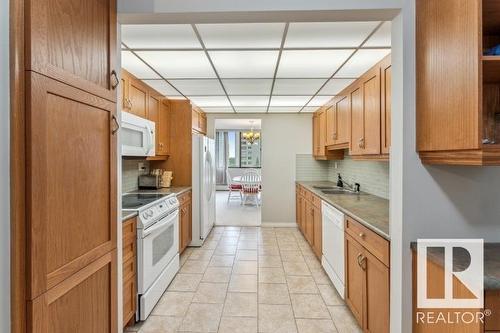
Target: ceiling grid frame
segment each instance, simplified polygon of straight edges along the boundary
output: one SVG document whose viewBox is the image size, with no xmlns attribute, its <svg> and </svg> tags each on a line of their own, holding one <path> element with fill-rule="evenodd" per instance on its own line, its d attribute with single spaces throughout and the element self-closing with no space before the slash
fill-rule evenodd
<svg viewBox="0 0 500 333">
<path fill-rule="evenodd" d="M 169 98 L 183 98 L 188 99 L 198 97 L 224 97 L 230 104 L 224 107 L 225 102 L 219 106 L 213 105 L 199 106 L 203 109 L 207 108 L 213 112 L 217 109 L 226 109 L 239 114 L 248 112 L 238 112 L 231 97 L 268 97 L 267 106 L 257 107 L 255 113 L 272 113 L 272 97 L 291 97 L 289 106 L 276 106 L 276 109 L 290 108 L 298 110 L 289 113 L 309 113 L 311 109 L 320 107 L 310 104 L 318 97 L 327 97 L 334 98 L 335 90 L 323 90 L 328 84 L 337 80 L 354 80 L 359 78 L 351 75 L 357 75 L 356 71 L 347 74 L 351 74 L 341 77 L 335 77 L 353 58 L 361 50 L 391 50 L 391 46 L 383 45 L 379 46 L 375 44 L 364 46 L 388 21 L 379 21 L 373 29 L 363 40 L 361 44 L 338 47 L 323 46 L 319 47 L 310 46 L 306 47 L 297 46 L 291 47 L 286 47 L 286 41 L 289 34 L 290 25 L 295 22 L 282 22 L 284 26 L 279 47 L 258 47 L 259 45 L 247 48 L 243 47 L 207 47 L 199 30 L 196 23 L 189 24 L 193 31 L 201 47 L 169 47 L 149 48 L 141 47 L 135 48 L 123 43 L 122 51 L 129 51 L 158 76 L 158 78 L 140 78 L 141 80 L 156 81 L 164 81 L 180 95 L 165 95 Z M 315 90 L 293 91 L 289 94 L 286 89 L 275 94 L 281 60 L 285 50 L 295 51 L 352 50 L 351 54 L 335 70 L 333 74 L 328 76 L 326 72 L 318 72 L 319 77 L 282 76 L 278 78 L 285 80 L 325 80 L 311 97 L 311 93 Z M 222 77 L 210 55 L 209 51 L 229 51 L 244 52 L 251 51 L 278 51 L 278 55 L 274 65 L 273 77 Z M 171 51 L 203 51 L 216 77 L 168 77 L 166 72 L 162 74 L 136 52 Z M 271 86 L 269 94 L 257 93 L 241 94 L 229 93 L 223 81 L 238 80 L 270 80 Z M 181 81 L 190 81 L 217 80 L 224 95 L 215 92 L 207 94 L 190 94 L 179 89 L 170 81 Z M 309 97 L 304 105 L 294 105 L 299 103 L 292 100 L 298 97 Z M 237 107 L 250 109 L 254 106 L 239 106 Z"/>
</svg>

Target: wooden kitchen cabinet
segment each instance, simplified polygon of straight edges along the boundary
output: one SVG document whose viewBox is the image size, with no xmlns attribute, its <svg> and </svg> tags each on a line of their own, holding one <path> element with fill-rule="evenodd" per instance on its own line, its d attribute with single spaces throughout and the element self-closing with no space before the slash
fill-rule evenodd
<svg viewBox="0 0 500 333">
<path fill-rule="evenodd" d="M 117 331 L 117 253 L 116 249 L 117 221 L 117 135 L 118 128 L 116 98 L 119 80 L 116 70 L 116 0 L 67 1 L 59 0 L 25 0 L 11 3 L 12 53 L 11 79 L 12 87 L 12 127 L 13 147 L 12 208 L 12 272 L 11 276 L 12 332 L 54 333 L 81 332 L 109 333 Z"/>
<path fill-rule="evenodd" d="M 391 126 L 392 116 L 391 112 L 392 108 L 392 73 L 391 56 L 387 56 L 381 63 L 381 154 L 389 154 L 390 150 L 391 142 Z"/>
<path fill-rule="evenodd" d="M 352 111 L 351 136 L 351 149 L 350 153 L 352 156 L 361 155 L 372 155 L 379 156 L 381 153 L 381 116 L 380 97 L 381 93 L 380 86 L 380 67 L 376 66 L 359 78 L 359 84 L 355 90 L 351 94 Z"/>
<path fill-rule="evenodd" d="M 388 241 L 362 225 L 348 216 L 346 220 L 345 242 L 346 288 L 346 303 L 351 310 L 364 332 L 377 333 L 389 333 L 389 328 L 390 308 L 389 304 L 390 288 L 389 245 Z"/>
<path fill-rule="evenodd" d="M 317 112 L 313 114 L 313 155 L 316 160 L 336 160 L 343 159 L 344 154 L 343 151 L 330 151 L 326 149 L 327 143 L 327 111 L 326 107 L 322 107 Z"/>
<path fill-rule="evenodd" d="M 159 137 L 158 133 L 161 132 L 159 120 L 160 105 L 161 101 L 161 96 L 159 96 L 153 91 L 149 90 L 148 92 L 147 115 L 147 119 L 155 123 L 155 154 L 158 155 L 159 145 Z"/>
<path fill-rule="evenodd" d="M 331 104 L 326 110 L 327 116 L 327 121 L 326 144 L 328 150 L 349 148 L 350 136 L 350 101 L 349 96 L 339 96 L 334 98 Z"/>
<path fill-rule="evenodd" d="M 300 185 L 296 185 L 296 212 L 297 226 L 307 240 L 316 256 L 321 260 L 322 252 L 322 226 L 321 203 L 321 199 Z"/>
<path fill-rule="evenodd" d="M 434 164 L 473 165 L 500 165 L 500 56 L 485 56 L 483 51 L 500 43 L 500 21 L 498 17 L 500 3 L 496 0 L 471 0 L 467 1 L 445 0 L 440 1 L 428 0 L 418 0 L 416 4 L 416 94 L 417 150 L 423 163 Z"/>
<path fill-rule="evenodd" d="M 128 94 L 128 99 L 130 103 L 130 107 L 128 111 L 133 114 L 143 118 L 147 118 L 148 112 L 148 86 L 143 83 L 140 80 L 132 79 L 129 81 Z"/>
<path fill-rule="evenodd" d="M 169 155 L 170 151 L 170 140 L 171 122 L 170 103 L 167 98 L 162 98 L 160 103 L 158 127 L 158 130 L 156 134 L 158 139 L 158 145 L 156 155 L 164 156 Z"/>
<path fill-rule="evenodd" d="M 204 112 L 202 110 L 195 106 L 193 106 L 192 111 L 192 127 L 193 131 L 206 135 L 207 127 L 206 129 L 207 123 L 206 116 Z"/>
<path fill-rule="evenodd" d="M 123 317 L 123 328 L 129 323 L 133 324 L 135 321 L 135 315 L 137 308 L 137 232 L 136 234 L 137 226 L 137 218 L 133 217 L 123 222 L 122 227 L 122 263 L 123 295 L 122 305 Z"/>
<path fill-rule="evenodd" d="M 192 207 L 191 190 L 180 195 L 178 199 L 180 204 L 179 211 L 179 253 L 182 253 L 190 243 L 192 239 Z"/>
</svg>

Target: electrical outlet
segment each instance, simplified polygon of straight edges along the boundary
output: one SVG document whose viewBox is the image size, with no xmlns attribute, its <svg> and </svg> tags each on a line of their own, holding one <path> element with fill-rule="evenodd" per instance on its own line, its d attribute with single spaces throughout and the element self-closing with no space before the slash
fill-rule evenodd
<svg viewBox="0 0 500 333">
<path fill-rule="evenodd" d="M 143 162 L 139 162 L 138 165 L 138 170 L 142 172 L 145 170 L 145 167 Z"/>
<path fill-rule="evenodd" d="M 334 164 L 334 168 L 337 169 L 338 169 L 338 164 L 336 161 Z"/>
</svg>

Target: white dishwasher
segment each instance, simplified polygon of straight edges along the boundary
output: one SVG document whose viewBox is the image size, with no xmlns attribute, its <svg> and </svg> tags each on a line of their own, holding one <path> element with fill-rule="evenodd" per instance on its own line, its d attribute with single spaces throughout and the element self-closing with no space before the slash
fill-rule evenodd
<svg viewBox="0 0 500 333">
<path fill-rule="evenodd" d="M 322 201 L 322 240 L 323 248 L 322 265 L 338 292 L 340 296 L 344 299 L 345 286 L 344 249 L 344 214 L 330 205 Z"/>
</svg>

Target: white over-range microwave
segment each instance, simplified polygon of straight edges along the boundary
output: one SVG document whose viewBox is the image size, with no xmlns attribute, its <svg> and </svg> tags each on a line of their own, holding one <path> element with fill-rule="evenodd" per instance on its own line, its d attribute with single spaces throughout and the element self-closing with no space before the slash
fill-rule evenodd
<svg viewBox="0 0 500 333">
<path fill-rule="evenodd" d="M 126 112 L 121 112 L 121 144 L 122 156 L 155 156 L 155 123 L 151 121 Z"/>
</svg>

